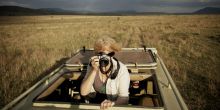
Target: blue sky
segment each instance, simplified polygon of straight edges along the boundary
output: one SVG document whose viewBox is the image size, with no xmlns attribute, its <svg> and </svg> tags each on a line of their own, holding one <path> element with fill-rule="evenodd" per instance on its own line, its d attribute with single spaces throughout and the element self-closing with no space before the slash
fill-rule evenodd
<svg viewBox="0 0 220 110">
<path fill-rule="evenodd" d="M 83 11 L 93 11 L 97 12 L 116 11 L 128 11 L 149 12 L 171 12 L 169 13 L 178 12 L 192 12 L 205 7 L 220 7 L 220 0 L 0 0 L 0 5 L 14 5 L 32 8 L 60 8 L 68 10 Z"/>
</svg>

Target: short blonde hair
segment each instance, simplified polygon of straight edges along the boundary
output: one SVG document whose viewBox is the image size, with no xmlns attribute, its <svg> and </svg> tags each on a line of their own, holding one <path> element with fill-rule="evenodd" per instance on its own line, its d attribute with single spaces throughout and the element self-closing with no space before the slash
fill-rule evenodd
<svg viewBox="0 0 220 110">
<path fill-rule="evenodd" d="M 110 37 L 106 36 L 102 36 L 104 37 L 101 37 L 97 40 L 96 41 L 94 45 L 94 50 L 97 52 L 101 50 L 103 50 L 101 49 L 105 46 L 109 46 L 109 48 L 113 50 L 115 52 L 117 52 L 121 50 L 121 45 L 118 44 L 115 40 Z"/>
</svg>

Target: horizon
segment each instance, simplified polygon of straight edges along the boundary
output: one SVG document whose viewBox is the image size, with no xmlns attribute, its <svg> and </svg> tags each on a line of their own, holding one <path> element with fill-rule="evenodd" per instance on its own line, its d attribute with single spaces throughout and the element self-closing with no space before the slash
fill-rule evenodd
<svg viewBox="0 0 220 110">
<path fill-rule="evenodd" d="M 100 12 L 115 12 L 120 11 L 127 12 L 131 11 L 136 12 L 151 12 L 172 13 L 191 13 L 203 8 L 208 7 L 215 7 L 219 8 L 220 6 L 220 1 L 216 0 L 181 0 L 177 1 L 173 0 L 147 0 L 149 1 L 141 0 L 135 0 L 137 1 L 129 0 L 121 0 L 117 1 L 105 0 L 106 1 L 100 0 L 70 0 L 72 1 L 66 0 L 62 0 L 62 2 L 59 0 L 46 0 L 48 1 L 40 0 L 31 0 L 27 1 L 23 0 L 15 1 L 17 0 L 1 0 L 0 2 L 0 6 L 17 6 L 29 8 L 33 9 L 50 8 L 57 8 L 65 10 L 75 11 L 79 11 Z"/>
</svg>

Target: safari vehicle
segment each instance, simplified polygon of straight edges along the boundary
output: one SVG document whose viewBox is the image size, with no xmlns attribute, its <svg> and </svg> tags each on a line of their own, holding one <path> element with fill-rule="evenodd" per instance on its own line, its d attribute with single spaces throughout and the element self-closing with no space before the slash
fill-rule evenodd
<svg viewBox="0 0 220 110">
<path fill-rule="evenodd" d="M 129 102 L 128 105 L 115 106 L 108 109 L 115 110 L 154 110 L 186 110 L 188 109 L 179 92 L 169 73 L 162 60 L 157 53 L 157 50 L 154 48 L 123 48 L 122 51 L 115 54 L 115 57 L 126 65 L 130 74 Z M 100 109 L 100 104 L 96 103 L 85 103 L 85 100 L 81 97 L 80 92 L 80 85 L 83 78 L 86 72 L 87 66 L 89 63 L 89 58 L 94 55 L 94 49 L 87 49 L 83 48 L 85 49 L 80 50 L 64 64 L 46 76 L 17 98 L 3 108 L 3 110 L 10 109 L 20 110 L 37 109 L 41 110 L 62 109 L 75 109 L 73 110 L 82 109 Z"/>
</svg>

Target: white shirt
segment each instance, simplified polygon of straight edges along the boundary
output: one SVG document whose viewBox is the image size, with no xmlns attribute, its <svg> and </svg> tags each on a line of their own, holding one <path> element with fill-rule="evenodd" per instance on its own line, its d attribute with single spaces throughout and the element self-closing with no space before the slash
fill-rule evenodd
<svg viewBox="0 0 220 110">
<path fill-rule="evenodd" d="M 106 94 L 109 95 L 115 95 L 123 97 L 128 97 L 129 93 L 130 77 L 127 67 L 122 63 L 119 60 L 120 68 L 118 74 L 115 79 L 108 78 L 107 80 L 106 87 Z M 116 62 L 113 58 L 112 60 L 113 64 L 113 70 L 114 72 L 117 68 L 117 60 Z M 89 73 L 88 70 L 89 72 L 91 68 L 88 64 L 87 72 L 84 78 L 85 80 L 86 76 L 87 78 Z M 90 92 L 96 92 L 93 86 L 92 85 Z"/>
</svg>

